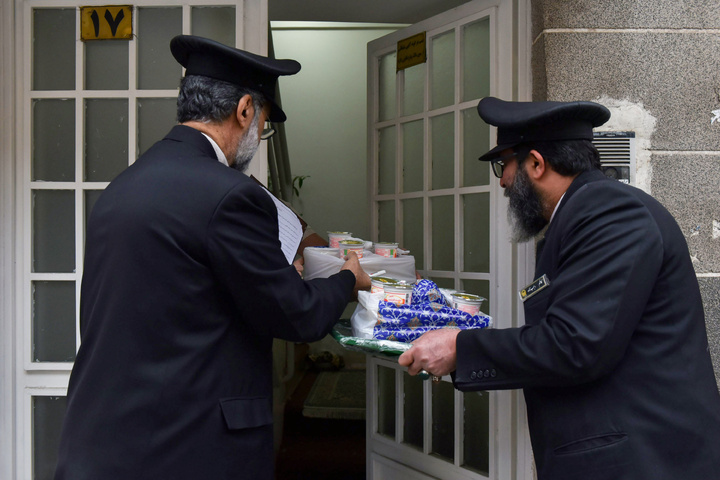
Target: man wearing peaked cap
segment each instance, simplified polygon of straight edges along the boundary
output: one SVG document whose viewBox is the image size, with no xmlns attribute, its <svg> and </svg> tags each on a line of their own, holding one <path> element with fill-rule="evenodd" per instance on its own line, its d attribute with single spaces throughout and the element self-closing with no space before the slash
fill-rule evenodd
<svg viewBox="0 0 720 480">
<path fill-rule="evenodd" d="M 424 370 L 436 376 L 451 373 L 455 387 L 464 391 L 523 388 L 529 428 L 539 480 L 656 480 L 717 478 L 720 467 L 720 399 L 708 347 L 704 314 L 698 284 L 683 233 L 668 211 L 643 191 L 607 178 L 601 173 L 598 152 L 591 143 L 592 129 L 608 121 L 610 114 L 604 106 L 590 102 L 511 102 L 485 97 L 477 107 L 483 121 L 497 127 L 497 146 L 479 158 L 490 163 L 508 199 L 514 240 L 531 240 L 545 229 L 544 237 L 538 244 L 534 277 L 519 293 L 524 305 L 524 327 L 482 330 L 438 330 L 424 334 L 399 360 L 412 375 Z"/>
<path fill-rule="evenodd" d="M 283 254 L 278 236 L 278 213 L 270 195 L 243 172 L 268 130 L 262 130 L 267 120 L 280 123 L 287 117 L 274 97 L 278 76 L 296 74 L 301 66 L 293 60 L 273 60 L 198 37 L 180 36 L 171 40 L 171 53 L 187 69 L 178 94 L 178 125 L 110 183 L 94 205 L 88 222 L 80 312 L 81 343 L 69 382 L 67 411 L 62 432 L 55 479 L 59 480 L 196 479 L 272 479 L 274 470 L 272 345 L 274 337 L 300 343 L 319 340 L 329 332 L 359 288 L 370 288 L 370 280 L 353 253 L 339 272 L 329 278 L 304 281 Z"/>
</svg>

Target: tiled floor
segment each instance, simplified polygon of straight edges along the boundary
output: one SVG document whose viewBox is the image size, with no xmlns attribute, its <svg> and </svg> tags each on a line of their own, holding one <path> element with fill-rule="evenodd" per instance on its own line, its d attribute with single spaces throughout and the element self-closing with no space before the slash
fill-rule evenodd
<svg viewBox="0 0 720 480">
<path fill-rule="evenodd" d="M 308 370 L 288 401 L 285 408 L 284 431 L 276 466 L 276 480 L 365 480 L 365 420 L 348 420 L 309 418 L 302 416 L 303 403 L 311 388 L 317 373 Z"/>
</svg>

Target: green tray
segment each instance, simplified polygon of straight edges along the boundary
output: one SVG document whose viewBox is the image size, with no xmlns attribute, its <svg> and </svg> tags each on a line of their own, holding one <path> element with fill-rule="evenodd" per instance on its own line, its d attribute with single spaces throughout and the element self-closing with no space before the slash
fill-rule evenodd
<svg viewBox="0 0 720 480">
<path fill-rule="evenodd" d="M 352 336 L 352 328 L 349 320 L 345 319 L 341 319 L 335 326 L 331 332 L 332 337 L 340 344 L 344 347 L 350 350 L 359 351 L 370 354 L 380 354 L 391 357 L 397 357 L 407 350 L 412 347 L 412 343 L 407 343 L 395 341 L 370 339 Z"/>
</svg>

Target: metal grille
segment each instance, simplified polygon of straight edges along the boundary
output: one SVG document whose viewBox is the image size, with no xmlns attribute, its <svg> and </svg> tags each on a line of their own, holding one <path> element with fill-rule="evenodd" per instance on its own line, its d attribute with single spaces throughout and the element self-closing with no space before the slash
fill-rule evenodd
<svg viewBox="0 0 720 480">
<path fill-rule="evenodd" d="M 601 169 L 608 177 L 614 178 L 626 184 L 634 184 L 635 176 L 635 153 L 634 149 L 635 137 L 635 132 L 594 132 L 593 143 L 600 153 Z"/>
</svg>

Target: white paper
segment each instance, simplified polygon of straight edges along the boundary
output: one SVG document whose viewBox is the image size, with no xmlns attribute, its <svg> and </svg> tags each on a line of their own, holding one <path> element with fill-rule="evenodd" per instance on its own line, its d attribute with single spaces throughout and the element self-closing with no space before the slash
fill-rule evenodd
<svg viewBox="0 0 720 480">
<path fill-rule="evenodd" d="M 293 262 L 303 236 L 303 231 L 302 226 L 295 212 L 278 199 L 268 190 L 264 189 L 273 200 L 276 206 L 278 213 L 278 222 L 279 238 L 282 250 L 289 264 Z"/>
</svg>

